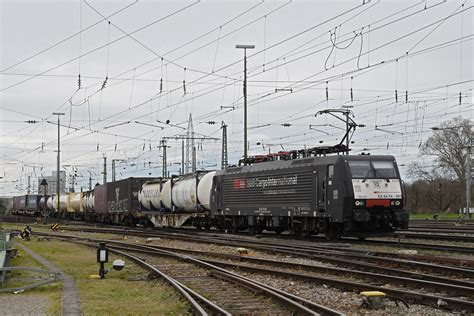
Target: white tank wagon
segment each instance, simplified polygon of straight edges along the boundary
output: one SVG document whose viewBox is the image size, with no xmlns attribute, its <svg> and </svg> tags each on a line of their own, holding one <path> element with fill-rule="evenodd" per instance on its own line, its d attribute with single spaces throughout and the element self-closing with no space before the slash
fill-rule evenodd
<svg viewBox="0 0 474 316">
<path fill-rule="evenodd" d="M 83 193 L 81 192 L 73 192 L 68 194 L 69 202 L 67 209 L 68 212 L 77 213 L 82 213 L 83 211 Z"/>
<path fill-rule="evenodd" d="M 46 201 L 46 205 L 48 210 L 53 211 L 55 209 L 54 204 L 54 198 L 53 196 L 49 196 Z"/>
<path fill-rule="evenodd" d="M 57 211 L 68 211 L 69 205 L 69 197 L 67 193 L 62 193 L 64 194 L 60 194 L 60 198 L 59 207 L 58 209 L 58 198 L 56 194 L 54 197 L 54 209 Z"/>
<path fill-rule="evenodd" d="M 213 183 L 214 176 L 216 173 L 216 171 L 212 171 L 205 174 L 200 180 L 198 184 L 197 192 L 198 200 L 200 204 L 204 209 L 209 210 L 211 209 L 211 194 Z"/>
<path fill-rule="evenodd" d="M 161 191 L 164 183 L 162 179 L 159 179 L 155 181 L 150 181 L 143 184 L 139 194 L 139 201 L 143 208 L 147 210 L 154 211 L 159 211 L 163 210 L 163 206 L 161 202 Z"/>
<path fill-rule="evenodd" d="M 172 178 L 167 180 L 162 180 L 145 183 L 142 187 L 139 197 L 142 206 L 148 210 L 159 210 L 162 212 L 148 212 L 147 216 L 155 226 L 181 226 L 187 221 L 199 217 L 207 216 L 207 213 L 210 209 L 211 192 L 215 171 L 209 172 L 201 171 L 196 173 Z"/>
<path fill-rule="evenodd" d="M 174 180 L 170 179 L 163 184 L 161 191 L 160 198 L 160 199 L 165 209 L 170 210 L 172 209 L 172 181 Z"/>
<path fill-rule="evenodd" d="M 41 212 L 42 216 L 46 216 L 48 214 L 52 211 L 54 211 L 53 198 L 53 196 L 49 195 L 44 195 L 46 196 L 41 196 L 39 200 L 39 209 Z"/>
<path fill-rule="evenodd" d="M 84 212 L 93 212 L 94 210 L 94 191 L 88 191 L 83 193 L 82 206 Z"/>
<path fill-rule="evenodd" d="M 210 210 L 210 197 L 212 186 L 212 182 L 215 172 L 199 172 L 195 174 L 186 175 L 175 180 L 173 178 L 171 184 L 172 209 L 175 211 L 193 212 L 203 210 Z M 163 202 L 170 196 L 167 195 L 162 195 Z M 170 204 L 167 200 L 165 204 Z M 170 205 L 166 205 L 169 209 Z"/>
<path fill-rule="evenodd" d="M 193 174 L 179 179 L 174 182 L 172 188 L 172 201 L 175 207 L 175 210 L 182 210 L 188 212 L 195 211 L 197 207 L 197 189 L 196 191 L 197 178 L 199 178 L 199 174 L 195 175 Z"/>
</svg>

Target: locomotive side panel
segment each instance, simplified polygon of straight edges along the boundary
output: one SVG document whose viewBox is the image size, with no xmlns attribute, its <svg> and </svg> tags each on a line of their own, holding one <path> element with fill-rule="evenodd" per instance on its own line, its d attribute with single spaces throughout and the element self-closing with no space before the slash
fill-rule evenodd
<svg viewBox="0 0 474 316">
<path fill-rule="evenodd" d="M 221 214 L 226 215 L 257 215 L 262 216 L 266 215 L 275 216 L 312 216 L 314 211 L 313 202 L 313 175 L 312 168 L 308 167 L 307 168 L 266 170 L 249 173 L 233 174 L 225 175 L 221 181 Z"/>
</svg>

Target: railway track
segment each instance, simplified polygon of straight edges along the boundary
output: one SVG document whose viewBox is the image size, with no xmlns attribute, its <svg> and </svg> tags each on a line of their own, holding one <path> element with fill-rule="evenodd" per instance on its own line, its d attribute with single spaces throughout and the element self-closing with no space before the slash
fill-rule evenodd
<svg viewBox="0 0 474 316">
<path fill-rule="evenodd" d="M 343 315 L 342 313 L 319 304 L 309 301 L 297 296 L 247 278 L 208 262 L 168 250 L 156 249 L 152 252 L 144 252 L 142 246 L 130 244 L 126 247 L 114 245 L 116 242 L 100 239 L 79 239 L 74 236 L 60 236 L 53 234 L 39 233 L 37 234 L 53 237 L 58 237 L 90 246 L 96 247 L 98 242 L 104 241 L 108 243 L 108 247 L 111 251 L 134 261 L 151 272 L 161 277 L 170 283 L 192 306 L 193 314 L 202 315 L 233 315 L 237 314 L 280 315 Z"/>
<path fill-rule="evenodd" d="M 474 226 L 474 220 L 472 219 L 463 219 L 465 220 L 459 219 L 446 220 L 422 219 L 413 219 L 409 221 L 411 222 L 409 223 L 414 223 L 422 225 L 461 225 L 459 224 L 466 225 L 470 225 Z"/>
<path fill-rule="evenodd" d="M 252 242 L 246 241 L 224 240 L 220 238 L 208 238 L 197 236 L 191 239 L 186 236 L 175 234 L 169 238 L 198 242 L 208 242 L 217 244 L 249 247 L 264 251 L 275 252 L 288 255 L 305 257 L 345 267 L 345 269 L 312 266 L 240 256 L 234 257 L 222 254 L 203 253 L 182 249 L 172 251 L 204 257 L 203 261 L 213 265 L 255 273 L 261 273 L 272 274 L 284 277 L 331 285 L 337 288 L 356 291 L 371 290 L 377 290 L 385 292 L 391 296 L 408 300 L 408 301 L 433 306 L 441 301 L 452 309 L 474 311 L 474 304 L 471 300 L 474 296 L 474 284 L 468 280 L 461 279 L 467 277 L 474 278 L 474 269 L 468 269 L 430 264 L 390 258 L 378 258 L 374 256 L 359 254 L 348 254 L 338 250 L 314 247 L 295 247 L 295 245 L 279 246 L 258 241 Z M 169 252 L 170 249 L 154 246 L 145 246 L 133 244 L 133 248 L 143 254 L 151 255 L 155 252 Z M 412 289 L 429 289 L 436 294 L 425 294 L 392 287 L 379 286 L 385 283 L 395 284 L 403 287 L 407 286 Z M 370 282 L 351 282 L 326 277 L 328 274 L 356 278 Z M 450 277 L 404 270 L 408 268 L 415 270 L 433 271 Z M 123 250 L 130 246 L 123 242 L 106 241 L 119 246 Z M 450 295 L 457 295 L 466 299 L 451 298 Z M 396 266 L 392 268 L 386 268 L 389 263 Z"/>
<path fill-rule="evenodd" d="M 468 268 L 460 273 L 470 275 L 469 269 L 474 269 L 474 261 L 466 259 L 458 260 L 452 258 L 429 255 L 400 254 L 389 252 L 379 252 L 351 249 L 346 246 L 345 253 L 358 253 L 358 259 L 347 254 L 343 255 L 339 254 L 339 257 L 346 256 L 346 259 L 352 260 L 352 266 L 357 262 L 366 261 L 380 265 L 391 265 L 395 268 L 402 266 L 411 266 L 416 269 L 420 264 L 415 265 L 413 261 L 425 262 L 424 269 L 430 268 L 434 272 L 446 275 L 453 275 L 454 273 L 449 269 L 445 269 L 445 266 L 454 266 Z M 174 239 L 189 240 L 191 234 L 191 240 L 199 236 L 203 238 L 213 237 L 212 242 L 237 242 L 242 236 L 236 236 L 221 234 L 217 232 L 209 233 L 192 230 L 179 229 L 181 230 L 152 230 L 134 229 L 123 227 L 110 227 L 100 228 L 88 226 L 83 228 L 63 227 L 64 230 L 91 232 L 96 233 L 100 232 L 105 233 L 151 237 L 157 236 L 161 236 Z M 378 245 L 409 249 L 413 249 L 436 250 L 446 252 L 458 252 L 466 254 L 472 254 L 474 249 L 470 247 L 456 246 L 450 246 L 435 244 L 425 244 L 402 241 L 378 240 L 367 240 L 363 242 L 353 239 L 345 239 L 343 240 L 358 245 Z M 302 247 L 300 240 L 293 238 L 289 239 L 279 235 L 278 241 L 273 243 L 273 246 L 279 245 L 281 250 L 281 246 L 285 246 L 290 247 L 294 250 L 299 249 L 301 255 L 306 252 L 309 255 L 323 255 L 328 253 L 328 251 L 340 251 L 344 244 L 338 243 L 329 244 L 322 238 L 313 236 L 308 240 L 316 240 L 320 242 Z M 249 248 L 259 243 L 261 246 L 267 246 L 269 242 L 265 243 L 254 241 L 250 241 L 247 239 L 245 244 L 239 243 Z M 320 258 L 325 260 L 330 261 L 331 258 Z M 360 270 L 363 265 L 359 265 Z M 278 237 L 273 234 L 272 237 Z"/>
<path fill-rule="evenodd" d="M 418 228 L 417 226 L 413 227 L 406 231 L 398 231 L 393 233 L 392 237 L 398 238 L 424 240 L 438 240 L 453 242 L 459 242 L 474 243 L 474 225 L 467 227 L 461 227 L 454 229 L 449 229 L 445 227 L 432 229 L 421 226 Z M 446 245 L 421 244 L 398 240 L 399 241 L 394 241 L 375 239 L 371 238 L 363 241 L 367 243 L 383 245 L 395 245 L 398 247 L 407 247 L 413 249 L 436 250 L 470 254 L 474 253 L 474 247 L 470 247 Z M 69 221 L 65 223 L 72 225 L 78 225 L 90 227 L 100 227 L 114 229 L 120 229 L 120 226 L 112 225 L 102 225 L 88 224 L 81 222 L 73 221 Z M 30 223 L 34 220 L 30 217 L 9 216 L 6 221 L 14 222 L 21 218 L 20 222 L 25 223 Z M 310 240 L 324 241 L 325 238 L 318 236 L 309 236 Z M 354 238 L 343 238 L 344 241 L 355 243 L 357 242 Z M 282 238 L 282 236 L 277 236 L 272 234 L 268 236 Z M 288 237 L 298 239 L 298 237 L 292 236 Z M 172 230 L 179 231 L 176 228 Z M 187 229 L 178 229 L 182 231 Z"/>
<path fill-rule="evenodd" d="M 428 250 L 468 254 L 474 254 L 474 247 L 470 246 L 442 245 L 440 244 L 435 244 L 419 243 L 404 241 L 400 238 L 395 240 L 369 239 L 362 241 L 352 238 L 344 238 L 340 241 L 354 244 L 377 245 L 395 247 L 401 249 L 411 249 Z M 218 232 L 202 232 L 194 230 L 178 229 L 165 230 L 159 229 L 154 230 L 132 229 L 123 227 L 119 228 L 113 228 L 109 227 L 101 228 L 92 227 L 88 226 L 83 228 L 63 227 L 63 229 L 73 231 L 75 231 L 113 233 L 120 233 L 134 235 L 147 235 L 151 237 L 156 235 L 189 234 L 194 236 L 199 235 L 206 235 L 227 236 L 226 234 Z M 324 237 L 311 236 L 305 239 L 323 244 L 327 243 Z M 280 239 L 291 240 L 300 240 L 299 238 L 295 238 L 292 236 L 284 236 L 268 235 L 268 237 L 272 237 Z"/>
<path fill-rule="evenodd" d="M 438 232 L 434 233 L 421 233 L 414 231 L 408 231 L 404 232 L 396 232 L 393 237 L 402 238 L 418 239 L 427 240 L 439 240 L 457 242 L 465 242 L 474 243 L 474 235 L 468 236 L 456 235 L 438 234 Z M 473 232 L 474 234 L 474 229 Z"/>
</svg>

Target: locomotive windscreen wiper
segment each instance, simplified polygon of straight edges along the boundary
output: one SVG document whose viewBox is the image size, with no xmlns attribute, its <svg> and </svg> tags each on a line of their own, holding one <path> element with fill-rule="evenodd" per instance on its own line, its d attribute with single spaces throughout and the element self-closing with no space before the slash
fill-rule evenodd
<svg viewBox="0 0 474 316">
<path fill-rule="evenodd" d="M 372 170 L 373 170 L 371 165 L 369 165 L 369 168 L 364 176 L 362 181 L 360 182 L 365 182 L 368 178 Z"/>
<path fill-rule="evenodd" d="M 390 182 L 390 180 L 388 176 L 385 176 L 378 174 L 377 169 L 373 170 L 375 171 L 375 178 L 381 178 L 387 181 L 388 182 Z"/>
</svg>

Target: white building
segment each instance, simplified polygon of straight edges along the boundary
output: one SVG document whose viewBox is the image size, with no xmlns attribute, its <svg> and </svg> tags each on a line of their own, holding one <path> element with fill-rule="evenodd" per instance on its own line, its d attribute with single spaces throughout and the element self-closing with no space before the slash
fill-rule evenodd
<svg viewBox="0 0 474 316">
<path fill-rule="evenodd" d="M 47 184 L 47 190 L 46 194 L 53 194 L 57 192 L 57 172 L 53 171 L 51 176 L 42 177 L 38 178 L 38 192 L 39 194 L 43 194 L 43 189 L 41 185 L 42 181 L 45 180 Z M 65 193 L 66 181 L 66 172 L 64 171 L 60 171 L 60 191 L 61 193 Z"/>
</svg>

